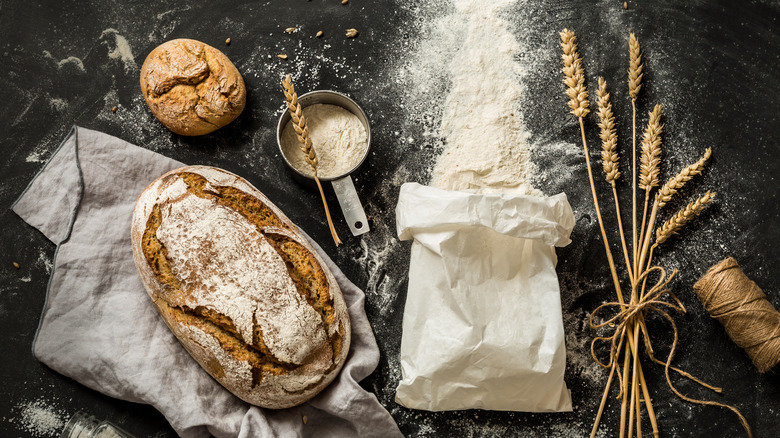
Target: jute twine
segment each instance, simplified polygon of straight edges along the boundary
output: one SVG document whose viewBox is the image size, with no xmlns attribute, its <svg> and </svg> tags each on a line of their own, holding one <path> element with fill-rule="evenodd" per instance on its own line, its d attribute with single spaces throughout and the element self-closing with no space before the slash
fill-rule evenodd
<svg viewBox="0 0 780 438">
<path fill-rule="evenodd" d="M 647 293 L 641 294 L 636 303 L 622 304 L 617 302 L 605 303 L 594 310 L 590 317 L 590 324 L 592 328 L 603 328 L 611 325 L 616 326 L 612 336 L 594 338 L 591 347 L 591 352 L 597 363 L 603 367 L 608 368 L 614 365 L 619 369 L 617 358 L 627 325 L 627 321 L 653 312 L 665 318 L 670 324 L 673 330 L 673 337 L 669 354 L 665 361 L 656 358 L 649 337 L 649 333 L 644 329 L 645 351 L 653 361 L 664 366 L 667 384 L 674 394 L 686 401 L 697 404 L 722 407 L 730 410 L 735 413 L 746 432 L 749 438 L 752 438 L 752 432 L 746 419 L 737 408 L 720 402 L 696 399 L 683 394 L 674 386 L 669 371 L 674 371 L 684 377 L 718 393 L 722 392 L 721 388 L 710 385 L 682 370 L 671 365 L 678 343 L 678 331 L 673 318 L 665 309 L 675 310 L 684 313 L 685 309 L 682 303 L 670 290 L 667 286 L 676 274 L 676 270 L 667 277 L 664 269 L 658 266 L 650 268 L 637 279 L 637 284 L 641 282 L 652 273 L 657 272 L 659 276 L 657 283 Z M 597 358 L 595 350 L 595 343 L 610 341 L 610 363 L 605 363 Z M 593 323 L 594 315 L 607 308 L 619 309 L 618 313 L 599 324 Z M 664 301 L 663 296 L 668 296 L 672 301 Z M 623 382 L 618 371 L 618 378 Z M 696 284 L 700 283 L 710 272 Z"/>
<path fill-rule="evenodd" d="M 721 322 L 728 334 L 736 344 L 745 350 L 760 373 L 765 373 L 780 363 L 780 314 L 766 298 L 764 293 L 740 268 L 736 260 L 732 258 L 727 258 L 710 268 L 706 274 L 693 285 L 694 289 L 700 300 L 711 316 Z"/>
</svg>

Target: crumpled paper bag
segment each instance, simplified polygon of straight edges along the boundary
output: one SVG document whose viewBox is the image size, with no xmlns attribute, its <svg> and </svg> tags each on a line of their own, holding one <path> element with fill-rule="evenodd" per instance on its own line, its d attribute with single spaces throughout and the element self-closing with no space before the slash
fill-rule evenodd
<svg viewBox="0 0 780 438">
<path fill-rule="evenodd" d="M 305 404 L 288 409 L 272 410 L 249 405 L 229 392 L 203 370 L 179 343 L 152 305 L 135 268 L 130 241 L 131 216 L 137 197 L 146 186 L 162 174 L 184 164 L 97 131 L 75 127 L 13 206 L 15 212 L 57 245 L 47 298 L 33 348 L 35 357 L 56 371 L 108 396 L 152 405 L 161 412 L 180 436 L 189 438 L 268 437 L 402 437 L 393 419 L 375 397 L 358 384 L 375 369 L 379 360 L 379 350 L 364 310 L 364 292 L 349 280 L 316 244 L 312 243 L 332 271 L 342 290 L 351 319 L 352 337 L 348 358 L 336 379 L 323 391 Z"/>
<path fill-rule="evenodd" d="M 565 194 L 544 198 L 540 197 L 449 191 L 408 182 L 402 186 L 396 211 L 398 236 L 402 240 L 414 239 L 411 251 L 408 293 L 404 311 L 401 350 L 402 377 L 396 392 L 396 401 L 406 407 L 433 411 L 474 409 L 540 412 L 572 410 L 570 395 L 564 381 L 565 351 L 559 286 L 555 269 L 557 261 L 554 246 L 567 246 L 575 221 Z"/>
</svg>

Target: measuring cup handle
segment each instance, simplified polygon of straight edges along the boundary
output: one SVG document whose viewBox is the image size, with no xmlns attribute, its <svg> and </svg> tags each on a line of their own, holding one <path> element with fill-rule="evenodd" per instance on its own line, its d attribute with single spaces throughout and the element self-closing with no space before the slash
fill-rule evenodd
<svg viewBox="0 0 780 438">
<path fill-rule="evenodd" d="M 365 233 L 369 231 L 369 227 L 366 215 L 353 183 L 352 178 L 348 175 L 343 178 L 331 181 L 334 190 L 336 194 L 342 211 L 353 236 L 357 236 Z"/>
</svg>

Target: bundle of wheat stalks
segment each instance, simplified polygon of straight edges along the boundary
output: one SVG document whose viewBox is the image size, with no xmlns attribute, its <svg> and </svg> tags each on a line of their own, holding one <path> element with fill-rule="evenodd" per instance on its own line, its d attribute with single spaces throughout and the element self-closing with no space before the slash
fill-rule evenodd
<svg viewBox="0 0 780 438">
<path fill-rule="evenodd" d="M 602 304 L 590 315 L 591 328 L 615 328 L 610 336 L 595 337 L 590 349 L 596 362 L 610 372 L 590 436 L 595 437 L 615 375 L 620 383 L 618 397 L 621 401 L 620 437 L 632 437 L 635 423 L 637 436 L 641 437 L 641 405 L 643 401 L 655 437 L 659 434 L 657 422 L 639 354 L 640 337 L 649 359 L 664 366 L 667 384 L 676 395 L 689 402 L 725 407 L 736 413 L 750 437 L 751 432 L 745 419 L 736 408 L 716 402 L 698 400 L 682 395 L 671 382 L 670 370 L 715 391 L 721 391 L 670 365 L 677 343 L 677 328 L 668 310 L 685 312 L 684 306 L 667 287 L 677 271 L 668 276 L 662 267 L 652 265 L 653 251 L 697 216 L 713 199 L 716 193 L 708 191 L 655 229 L 658 213 L 690 179 L 701 173 L 712 149 L 706 149 L 702 158 L 685 168 L 659 188 L 662 140 L 661 105 L 655 105 L 641 139 L 641 154 L 637 173 L 637 98 L 642 87 L 643 67 L 639 42 L 632 32 L 629 37 L 629 58 L 628 85 L 633 114 L 631 247 L 629 248 L 623 227 L 616 182 L 620 176 L 615 120 L 605 79 L 598 77 L 598 112 L 604 176 L 611 187 L 624 260 L 630 287 L 630 296 L 624 296 L 602 218 L 588 152 L 583 119 L 590 113 L 583 63 L 578 51 L 576 37 L 571 30 L 560 31 L 564 77 L 571 113 L 578 118 L 592 195 L 614 287 L 618 301 Z M 671 324 L 674 336 L 666 361 L 655 357 L 645 320 L 650 311 L 661 316 Z M 608 362 L 601 361 L 596 354 L 596 345 L 602 342 L 608 343 L 610 353 Z M 594 317 L 609 309 L 615 309 L 614 316 L 601 318 L 601 323 L 594 323 Z M 637 188 L 644 192 L 644 206 L 639 219 Z M 648 285 L 649 276 L 659 277 L 653 286 Z"/>
</svg>

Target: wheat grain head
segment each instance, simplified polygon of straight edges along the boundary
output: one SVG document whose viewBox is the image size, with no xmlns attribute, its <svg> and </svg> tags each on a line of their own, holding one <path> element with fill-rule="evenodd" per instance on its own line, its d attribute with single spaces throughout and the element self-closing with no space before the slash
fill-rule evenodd
<svg viewBox="0 0 780 438">
<path fill-rule="evenodd" d="M 294 130 L 301 145 L 300 148 L 304 154 L 306 160 L 316 175 L 318 160 L 309 135 L 306 120 L 302 112 L 302 107 L 298 101 L 297 94 L 292 83 L 291 75 L 287 74 L 283 80 L 282 83 L 287 106 L 290 112 Z"/>
<path fill-rule="evenodd" d="M 636 100 L 639 92 L 642 86 L 643 68 L 640 45 L 634 33 L 632 32 L 629 39 L 629 47 L 630 63 L 628 73 L 628 78 L 629 94 L 632 100 Z"/>
<path fill-rule="evenodd" d="M 563 62 L 564 83 L 567 87 L 566 93 L 570 99 L 568 103 L 572 114 L 579 118 L 583 117 L 589 113 L 589 106 L 587 89 L 584 84 L 584 69 L 582 63 L 582 59 L 578 52 L 576 37 L 573 31 L 564 28 L 560 33 L 561 45 L 563 52 L 562 58 Z"/>
<path fill-rule="evenodd" d="M 649 121 L 642 138 L 641 145 L 640 171 L 639 180 L 639 187 L 644 190 L 648 191 L 653 187 L 659 186 L 661 147 L 661 134 L 663 130 L 663 126 L 660 122 L 662 106 L 657 104 L 649 114 Z"/>
<path fill-rule="evenodd" d="M 675 234 L 685 225 L 699 215 L 706 205 L 710 203 L 717 193 L 708 191 L 694 202 L 688 204 L 687 206 L 679 211 L 671 218 L 656 230 L 656 241 L 655 245 L 660 245 L 670 237 Z"/>
<path fill-rule="evenodd" d="M 712 152 L 711 148 L 707 148 L 703 157 L 696 162 L 688 166 L 675 176 L 665 183 L 663 187 L 659 191 L 658 195 L 659 208 L 665 206 L 678 191 L 691 179 L 702 172 L 706 162 L 710 157 Z"/>
<path fill-rule="evenodd" d="M 600 135 L 602 142 L 602 162 L 605 175 L 607 181 L 613 184 L 621 175 L 618 169 L 619 160 L 619 156 L 617 152 L 617 136 L 615 126 L 615 120 L 610 99 L 610 95 L 606 90 L 606 82 L 602 77 L 598 77 L 598 83 L 599 87 L 597 92 Z"/>
</svg>

